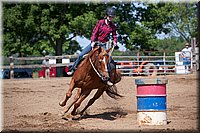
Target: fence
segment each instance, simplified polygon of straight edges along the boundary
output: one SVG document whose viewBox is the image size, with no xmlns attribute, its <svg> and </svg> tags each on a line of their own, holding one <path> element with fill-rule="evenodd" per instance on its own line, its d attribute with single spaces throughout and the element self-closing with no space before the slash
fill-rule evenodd
<svg viewBox="0 0 200 133">
<path fill-rule="evenodd" d="M 121 71 L 122 75 L 130 76 L 139 75 L 152 75 L 169 74 L 175 74 L 176 70 L 175 72 L 176 65 L 175 56 L 165 56 L 165 54 L 162 56 L 113 56 L 113 59 L 116 60 L 117 64 L 117 69 L 119 69 Z M 125 59 L 127 60 L 124 60 Z"/>
<path fill-rule="evenodd" d="M 189 64 L 185 65 L 183 62 L 182 52 L 175 52 L 175 56 L 166 56 L 166 54 L 164 51 L 162 56 L 139 56 L 139 54 L 136 56 L 113 56 L 117 63 L 117 69 L 119 69 L 121 71 L 122 75 L 134 76 L 135 75 L 156 75 L 179 74 L 188 74 L 193 72 L 194 71 L 199 70 L 198 64 L 199 62 L 198 58 L 196 58 L 196 54 L 190 53 L 190 60 L 191 60 Z"/>
<path fill-rule="evenodd" d="M 62 64 L 62 59 L 70 59 L 75 58 L 78 56 L 76 55 L 67 55 L 63 56 L 54 56 L 38 57 L 9 57 L 9 65 L 4 65 L 0 67 L 3 69 L 10 69 L 10 77 L 11 79 L 14 78 L 14 68 L 39 68 L 48 67 L 50 66 L 46 66 L 49 64 L 42 64 L 43 61 L 48 59 L 53 59 L 57 60 L 57 59 L 59 60 L 60 58 L 61 62 L 61 63 L 56 63 L 50 64 L 51 67 L 63 67 L 71 65 L 71 63 L 63 63 Z M 36 62 L 40 62 L 36 64 L 33 64 L 29 61 Z M 19 63 L 20 62 L 22 63 Z"/>
<path fill-rule="evenodd" d="M 181 71 L 185 71 L 185 67 L 183 66 L 178 68 L 177 64 L 179 64 L 180 66 L 181 59 L 177 60 L 175 56 L 166 56 L 165 51 L 162 56 L 138 56 L 140 55 L 134 56 L 112 56 L 113 58 L 116 62 L 116 68 L 120 70 L 122 75 L 126 76 L 143 75 L 148 75 L 173 74 L 177 74 L 178 70 Z M 13 78 L 14 70 L 14 68 L 38 68 L 47 67 L 46 65 L 41 63 L 42 61 L 48 59 L 46 58 L 53 59 L 74 59 L 78 56 L 76 55 L 67 55 L 63 56 L 58 56 L 38 57 L 10 57 L 10 65 L 4 66 L 0 66 L 4 69 L 10 69 L 10 77 Z M 51 67 L 59 67 L 68 66 L 72 64 L 72 62 L 70 63 L 61 63 L 51 64 Z M 40 61 L 40 63 L 39 64 L 35 64 L 27 63 L 27 61 Z M 18 64 L 19 61 L 24 62 L 24 64 Z M 191 69 L 194 61 L 191 61 Z M 187 72 L 183 72 L 181 73 L 185 73 Z"/>
</svg>

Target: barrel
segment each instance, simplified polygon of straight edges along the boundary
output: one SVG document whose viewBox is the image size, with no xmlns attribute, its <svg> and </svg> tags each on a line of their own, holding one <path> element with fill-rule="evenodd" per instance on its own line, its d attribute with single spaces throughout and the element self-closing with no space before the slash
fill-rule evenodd
<svg viewBox="0 0 200 133">
<path fill-rule="evenodd" d="M 165 77 L 161 77 L 159 78 L 151 78 L 135 79 L 135 83 L 137 86 L 137 96 L 136 94 L 137 102 L 137 120 L 139 125 L 166 125 L 167 123 L 167 113 L 166 115 L 167 106 L 166 95 L 167 97 L 166 90 L 166 85 L 168 81 Z"/>
<path fill-rule="evenodd" d="M 137 110 L 140 111 L 165 111 L 166 109 L 166 96 L 144 96 L 140 97 L 142 96 L 137 96 Z"/>
</svg>

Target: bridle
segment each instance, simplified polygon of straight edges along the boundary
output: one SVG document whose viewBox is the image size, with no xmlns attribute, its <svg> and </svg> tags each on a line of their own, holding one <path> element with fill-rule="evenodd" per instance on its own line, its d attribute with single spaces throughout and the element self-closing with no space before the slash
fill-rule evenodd
<svg viewBox="0 0 200 133">
<path fill-rule="evenodd" d="M 93 69 L 98 76 L 100 78 L 101 78 L 102 81 L 105 82 L 109 80 L 109 78 L 108 77 L 104 77 L 106 76 L 104 75 L 97 70 L 92 62 L 91 58 L 89 56 L 89 61 Z"/>
</svg>

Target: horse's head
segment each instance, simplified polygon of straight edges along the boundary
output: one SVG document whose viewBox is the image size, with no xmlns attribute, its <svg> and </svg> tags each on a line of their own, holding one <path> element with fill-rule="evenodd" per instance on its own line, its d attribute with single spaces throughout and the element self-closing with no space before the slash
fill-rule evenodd
<svg viewBox="0 0 200 133">
<path fill-rule="evenodd" d="M 109 77 L 108 69 L 109 57 L 108 51 L 104 50 L 105 49 L 99 46 L 98 46 L 94 48 L 90 57 L 91 59 L 91 63 L 93 64 L 93 68 L 99 77 L 103 79 L 101 80 L 107 81 Z"/>
</svg>

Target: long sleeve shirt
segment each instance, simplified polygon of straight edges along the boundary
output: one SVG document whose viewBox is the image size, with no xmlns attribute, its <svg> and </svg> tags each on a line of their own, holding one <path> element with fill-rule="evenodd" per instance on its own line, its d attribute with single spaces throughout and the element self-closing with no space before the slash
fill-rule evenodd
<svg viewBox="0 0 200 133">
<path fill-rule="evenodd" d="M 112 37 L 114 42 L 117 43 L 116 32 L 116 26 L 113 24 L 115 23 L 109 22 L 108 26 L 105 22 L 105 19 L 101 19 L 101 21 L 100 19 L 94 28 L 93 31 L 91 38 L 92 43 L 93 42 L 98 41 L 104 43 L 108 41 L 109 39 L 110 33 L 112 33 Z"/>
</svg>

